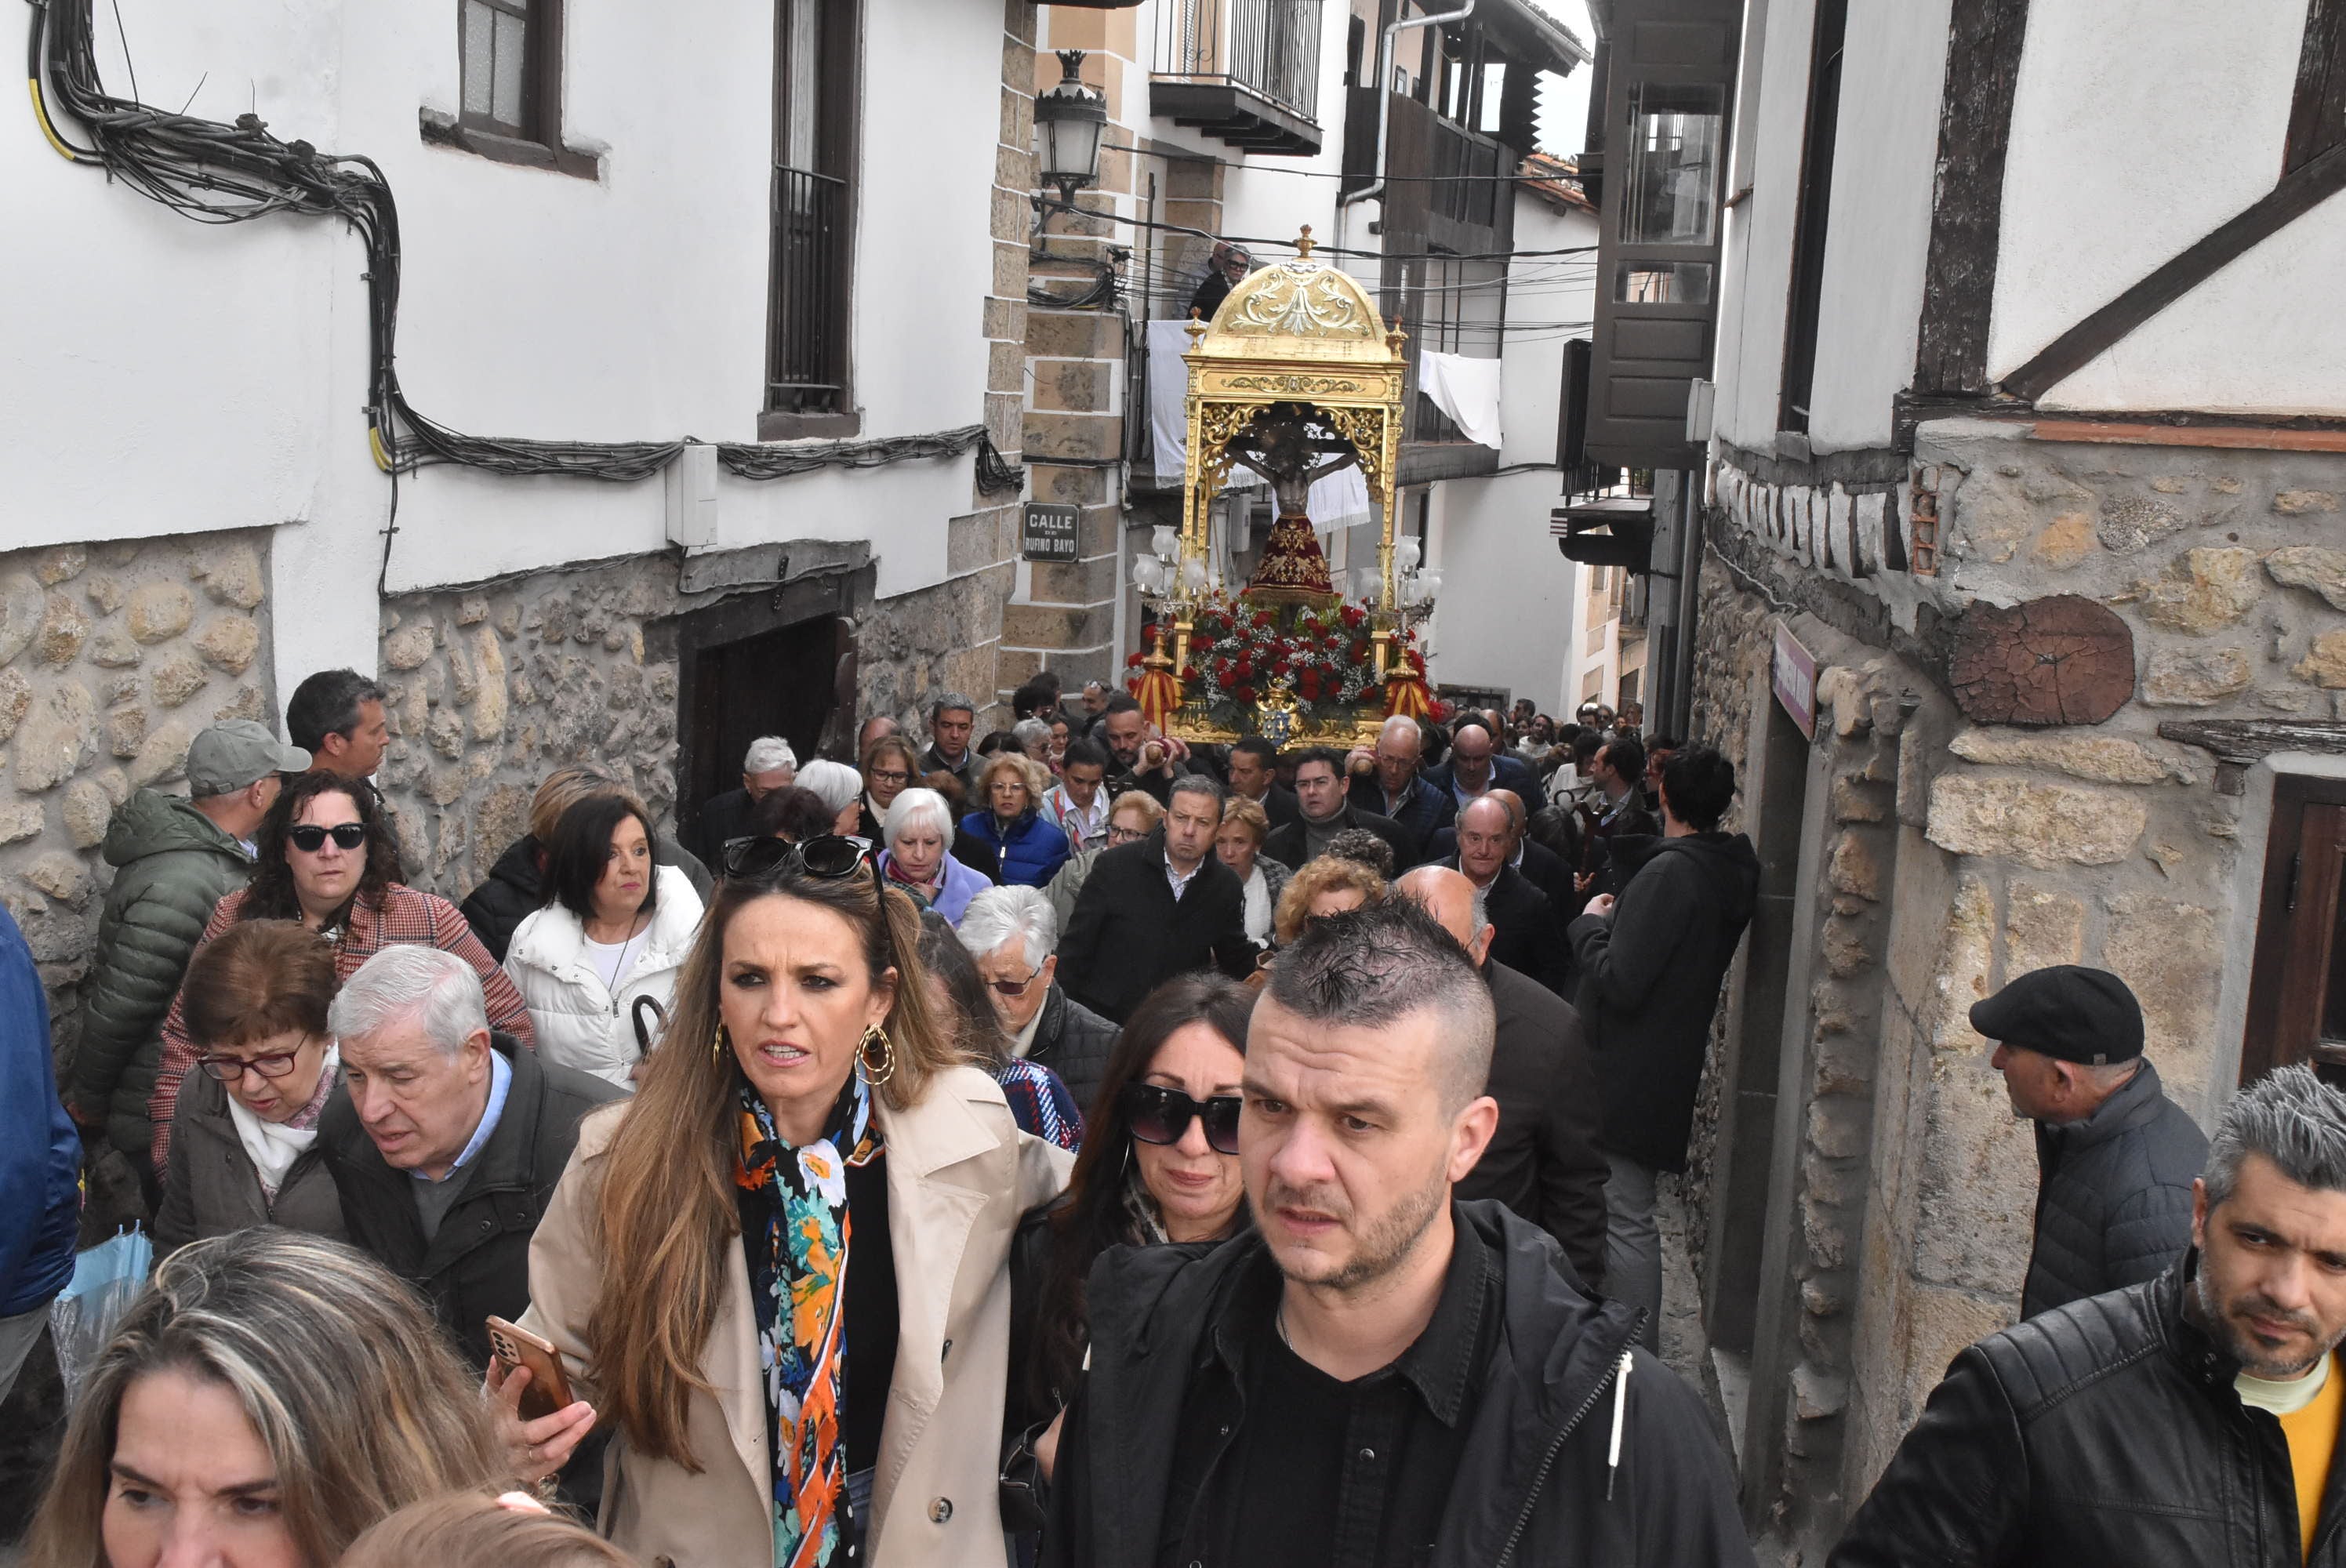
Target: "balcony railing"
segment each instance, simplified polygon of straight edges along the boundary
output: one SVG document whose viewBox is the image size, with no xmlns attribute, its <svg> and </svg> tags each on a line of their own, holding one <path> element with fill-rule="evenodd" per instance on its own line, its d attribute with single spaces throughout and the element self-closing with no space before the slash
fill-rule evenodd
<svg viewBox="0 0 2346 1568">
<path fill-rule="evenodd" d="M 1315 120 L 1321 53 L 1321 0 L 1166 0 L 1158 8 L 1158 32 L 1154 75 L 1158 79 L 1239 87 L 1308 120 Z"/>
<path fill-rule="evenodd" d="M 845 377 L 844 246 L 845 180 L 811 171 L 779 166 L 773 171 L 772 211 L 774 233 L 770 316 L 768 409 L 776 411 L 831 412 L 840 409 Z"/>
</svg>

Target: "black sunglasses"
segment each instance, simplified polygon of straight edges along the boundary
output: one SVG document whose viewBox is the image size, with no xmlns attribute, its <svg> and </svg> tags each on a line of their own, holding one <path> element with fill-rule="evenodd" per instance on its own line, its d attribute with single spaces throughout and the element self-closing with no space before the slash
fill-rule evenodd
<svg viewBox="0 0 2346 1568">
<path fill-rule="evenodd" d="M 720 864 L 727 879 L 778 881 L 795 874 L 823 881 L 845 880 L 869 865 L 874 880 L 875 891 L 880 891 L 876 848 L 868 840 L 856 836 L 828 834 L 812 837 L 796 844 L 777 838 L 749 836 L 728 840 L 721 851 Z M 903 971 L 883 905 L 880 930 L 888 966 Z"/>
<path fill-rule="evenodd" d="M 288 831 L 289 840 L 295 848 L 306 853 L 313 853 L 321 850 L 330 834 L 336 846 L 345 850 L 356 850 L 366 841 L 367 829 L 363 822 L 346 822 L 328 828 L 314 823 L 291 826 Z"/>
<path fill-rule="evenodd" d="M 1239 1153 L 1238 1133 L 1242 1100 L 1236 1096 L 1215 1096 L 1200 1103 L 1180 1090 L 1145 1082 L 1127 1083 L 1119 1099 L 1134 1137 L 1160 1146 L 1177 1143 L 1185 1135 L 1193 1118 L 1202 1119 L 1209 1146 L 1218 1153 L 1234 1156 Z"/>
</svg>

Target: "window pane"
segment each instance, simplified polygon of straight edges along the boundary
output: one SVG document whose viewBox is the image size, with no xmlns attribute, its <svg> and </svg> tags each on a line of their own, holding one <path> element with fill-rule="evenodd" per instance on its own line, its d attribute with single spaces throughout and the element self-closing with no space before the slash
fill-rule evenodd
<svg viewBox="0 0 2346 1568">
<path fill-rule="evenodd" d="M 483 0 L 464 0 L 462 21 L 461 68 L 463 110 L 469 115 L 487 116 L 491 113 L 491 65 L 495 13 Z"/>
<path fill-rule="evenodd" d="M 788 8 L 781 148 L 781 162 L 788 168 L 810 170 L 818 168 L 820 151 L 818 130 L 821 98 L 821 0 L 787 0 Z"/>
<path fill-rule="evenodd" d="M 1496 135 L 1501 127 L 1502 110 L 1505 90 L 1504 75 L 1506 68 L 1504 62 L 1485 63 L 1477 129 L 1487 135 Z"/>
<path fill-rule="evenodd" d="M 1621 240 L 1624 244 L 1677 243 L 1708 246 L 1716 241 L 1719 150 L 1723 124 L 1724 87 L 1718 86 L 1688 86 L 1640 83 L 1633 89 L 1629 143 L 1624 167 L 1625 192 Z"/>
<path fill-rule="evenodd" d="M 1709 262 L 1695 262 L 1629 260 L 1617 264 L 1614 299 L 1618 302 L 1704 304 L 1710 300 L 1713 268 Z"/>
<path fill-rule="evenodd" d="M 523 106 L 526 24 L 519 17 L 500 11 L 495 17 L 495 44 L 492 117 L 502 124 L 516 127 L 524 124 Z"/>
</svg>

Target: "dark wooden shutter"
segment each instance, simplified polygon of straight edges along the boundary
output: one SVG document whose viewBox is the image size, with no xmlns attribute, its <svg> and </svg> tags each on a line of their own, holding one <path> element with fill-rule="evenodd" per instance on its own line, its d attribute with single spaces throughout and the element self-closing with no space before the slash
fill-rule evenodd
<svg viewBox="0 0 2346 1568">
<path fill-rule="evenodd" d="M 2243 1084 L 2280 1065 L 2309 1061 L 2330 1076 L 2346 1073 L 2346 781 L 2284 777 L 2276 783 L 2239 1075 Z"/>
</svg>

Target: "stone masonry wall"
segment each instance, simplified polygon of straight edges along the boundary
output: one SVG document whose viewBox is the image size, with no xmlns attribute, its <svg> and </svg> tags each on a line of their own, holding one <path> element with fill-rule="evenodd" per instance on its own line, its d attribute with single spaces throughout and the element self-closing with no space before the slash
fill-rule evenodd
<svg viewBox="0 0 2346 1568">
<path fill-rule="evenodd" d="M 98 854 L 112 810 L 138 787 L 183 788 L 185 752 L 196 731 L 223 718 L 250 718 L 282 730 L 270 681 L 266 530 L 254 530 L 0 553 L 0 901 L 23 927 L 48 993 L 56 1047 L 63 1059 L 78 1037 L 79 992 L 110 871 Z"/>
<path fill-rule="evenodd" d="M 2262 861 L 2247 799 L 2218 789 L 2212 755 L 2158 737 L 2164 719 L 2346 718 L 2346 553 L 2335 539 L 2346 457 L 2321 453 L 2034 441 L 2024 427 L 1953 421 L 1923 427 L 1914 462 L 1938 511 L 1938 572 L 1917 575 L 1913 484 L 1805 487 L 1723 469 L 1698 677 L 1729 690 L 1760 657 L 1754 626 L 1795 605 L 1821 616 L 1856 646 L 1820 677 L 1820 699 L 1837 715 L 1829 745 L 1871 759 L 1834 786 L 1816 897 L 1831 911 L 1813 950 L 1819 1059 L 1838 1009 L 1872 1062 L 1866 1080 L 1850 1079 L 1851 1115 L 1810 1105 L 1799 1212 L 1769 1222 L 1793 1227 L 1820 1291 L 1796 1321 L 1800 1368 L 1785 1441 L 1796 1468 L 1823 1411 L 1841 1409 L 1838 1485 L 1819 1475 L 1803 1484 L 1825 1507 L 1794 1535 L 1830 1541 L 1833 1511 L 1863 1495 L 1957 1349 L 2013 1319 L 2032 1237 L 2035 1150 L 1965 1017 L 1970 1004 L 2028 969 L 2073 961 L 2112 969 L 2142 1000 L 2150 1054 L 2174 1098 L 2207 1121 L 2237 1074 L 2239 1039 L 2218 1036 L 2218 1019 L 2239 1016 L 2256 914 L 2233 891 Z M 2070 595 L 2106 608 L 2132 644 L 2133 691 L 2103 723 L 2049 727 L 1974 723 L 1962 715 L 1946 659 L 1976 606 L 2005 607 Z M 1860 693 L 1866 745 L 1837 716 Z"/>
</svg>

